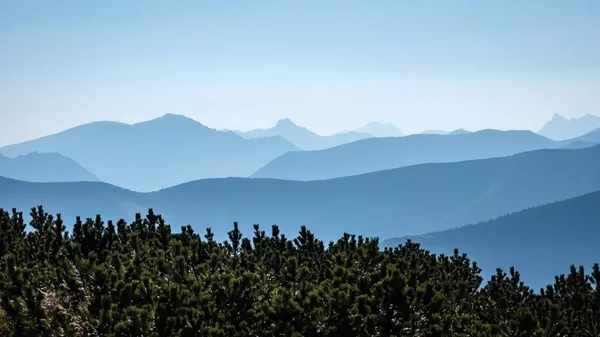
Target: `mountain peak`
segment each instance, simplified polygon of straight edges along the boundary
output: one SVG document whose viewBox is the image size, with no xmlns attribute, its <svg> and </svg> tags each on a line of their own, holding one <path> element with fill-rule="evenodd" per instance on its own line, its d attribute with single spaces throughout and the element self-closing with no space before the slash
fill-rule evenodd
<svg viewBox="0 0 600 337">
<path fill-rule="evenodd" d="M 600 118 L 591 114 L 587 114 L 581 117 L 568 119 L 558 114 L 555 114 L 552 119 L 545 124 L 539 131 L 538 133 L 553 140 L 565 140 L 578 137 L 592 131 L 600 126 Z"/>
<path fill-rule="evenodd" d="M 356 132 L 368 134 L 372 135 L 376 137 L 398 137 L 404 135 L 401 130 L 399 130 L 397 126 L 392 123 L 388 122 L 383 122 L 373 121 L 358 129 L 354 130 Z"/>
<path fill-rule="evenodd" d="M 210 128 L 195 120 L 184 115 L 171 113 L 168 113 L 154 119 L 134 124 L 139 126 L 144 125 L 160 125 L 177 128 L 184 127 L 201 127 L 205 129 L 210 129 Z"/>
<path fill-rule="evenodd" d="M 185 121 L 192 121 L 196 122 L 196 121 L 192 119 L 181 114 L 167 113 L 155 119 L 158 120 L 167 120 L 180 121 L 178 120 Z"/>
<path fill-rule="evenodd" d="M 447 134 L 450 135 L 458 135 L 471 133 L 471 131 L 466 130 L 462 128 L 459 128 Z"/>
<path fill-rule="evenodd" d="M 294 127 L 298 126 L 289 118 L 279 119 L 276 125 L 276 127 Z"/>
</svg>

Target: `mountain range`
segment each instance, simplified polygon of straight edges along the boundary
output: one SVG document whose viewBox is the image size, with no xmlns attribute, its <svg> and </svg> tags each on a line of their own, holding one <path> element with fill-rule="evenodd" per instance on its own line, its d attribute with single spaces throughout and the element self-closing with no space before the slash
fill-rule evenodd
<svg viewBox="0 0 600 337">
<path fill-rule="evenodd" d="M 289 119 L 281 119 L 273 127 L 266 129 L 257 129 L 245 132 L 239 131 L 234 131 L 239 135 L 247 139 L 255 139 L 278 136 L 285 138 L 299 148 L 305 150 L 315 150 L 328 148 L 362 139 L 373 137 L 371 134 L 360 132 L 347 132 L 326 136 L 320 135 L 304 127 L 297 125 Z"/>
<path fill-rule="evenodd" d="M 357 131 L 321 136 L 286 119 L 280 120 L 275 127 L 245 133 L 214 130 L 184 116 L 168 114 L 156 119 L 131 125 L 117 122 L 97 122 L 85 124 L 59 133 L 30 141 L 0 148 L 0 154 L 11 157 L 37 152 L 44 154 L 62 155 L 62 161 L 78 169 L 64 169 L 60 174 L 49 175 L 47 170 L 36 175 L 23 160 L 12 161 L 10 171 L 5 161 L 5 176 L 27 181 L 93 181 L 98 179 L 126 188 L 139 191 L 151 191 L 198 179 L 232 177 L 276 178 L 291 180 L 319 180 L 359 174 L 423 163 L 447 162 L 504 156 L 535 149 L 548 148 L 572 149 L 590 147 L 600 143 L 600 128 L 576 138 L 559 142 L 525 131 L 506 131 L 484 130 L 473 133 L 462 129 L 441 135 L 414 135 L 401 137 L 401 131 L 391 123 L 370 123 Z M 301 151 L 292 141 L 306 148 L 326 148 L 321 150 Z M 82 175 L 81 170 L 94 172 Z M 387 134 L 396 137 L 380 137 Z M 153 157 L 152 164 L 147 163 Z"/>
<path fill-rule="evenodd" d="M 288 151 L 299 150 L 291 142 L 279 136 L 247 140 L 231 132 L 222 132 L 209 128 L 194 120 L 180 115 L 168 114 L 155 119 L 130 125 L 116 122 L 95 122 L 83 125 L 55 134 L 25 142 L 0 148 L 0 153 L 6 156 L 14 157 L 32 152 L 55 152 L 72 159 L 95 174 L 102 181 L 137 191 L 151 191 L 202 178 L 219 177 L 246 177 L 276 157 Z"/>
<path fill-rule="evenodd" d="M 500 267 L 506 270 L 513 265 L 521 273 L 526 283 L 543 287 L 553 276 L 565 272 L 571 264 L 580 265 L 590 268 L 600 255 L 600 247 L 596 243 L 596 239 L 600 234 L 600 190 L 585 195 L 545 205 L 524 210 L 492 220 L 448 230 L 423 235 L 389 239 L 382 242 L 382 247 L 393 247 L 404 243 L 409 239 L 436 254 L 452 254 L 456 247 L 476 261 L 487 277 L 495 272 L 495 268 Z"/>
<path fill-rule="evenodd" d="M 79 181 L 98 181 L 98 178 L 73 160 L 57 153 L 43 153 L 33 152 L 31 153 L 11 158 L 0 155 L 0 176 L 20 180 L 34 182 L 56 182 Z"/>
<path fill-rule="evenodd" d="M 426 130 L 420 133 L 420 134 L 424 134 L 443 135 L 456 135 L 469 133 L 472 132 L 464 129 L 456 129 L 456 130 L 448 132 L 449 131 L 437 130 Z"/>
<path fill-rule="evenodd" d="M 176 226 L 191 224 L 198 228 L 221 226 L 228 229 L 233 221 L 239 221 L 246 232 L 254 222 L 266 226 L 278 223 L 284 233 L 293 234 L 303 223 L 325 240 L 337 238 L 343 232 L 382 237 L 422 234 L 478 222 L 534 206 L 566 199 L 600 190 L 600 145 L 588 148 L 571 150 L 538 150 L 505 157 L 451 163 L 425 164 L 336 179 L 309 182 L 243 178 L 207 179 L 187 183 L 150 193 L 137 193 L 104 183 L 85 182 L 69 183 L 28 183 L 4 178 L 0 180 L 0 207 L 26 209 L 41 204 L 51 213 L 62 212 L 67 220 L 77 215 L 91 217 L 98 213 L 110 218 L 130 218 L 137 212 L 144 213 L 150 206 Z"/>
<path fill-rule="evenodd" d="M 506 156 L 518 153 L 537 149 L 562 147 L 567 144 L 558 143 L 529 131 L 509 131 L 483 130 L 478 132 L 459 134 L 451 136 L 447 135 L 420 134 L 391 138 L 371 138 L 331 148 L 316 151 L 288 152 L 275 159 L 252 175 L 253 178 L 271 178 L 301 181 L 327 179 L 353 175 L 425 163 L 438 163 Z"/>
<path fill-rule="evenodd" d="M 538 132 L 541 135 L 554 140 L 565 140 L 581 136 L 594 130 L 600 128 L 600 117 L 589 114 L 587 114 L 579 118 L 574 118 L 568 119 L 558 114 L 555 114 L 552 119 L 543 126 Z"/>
</svg>

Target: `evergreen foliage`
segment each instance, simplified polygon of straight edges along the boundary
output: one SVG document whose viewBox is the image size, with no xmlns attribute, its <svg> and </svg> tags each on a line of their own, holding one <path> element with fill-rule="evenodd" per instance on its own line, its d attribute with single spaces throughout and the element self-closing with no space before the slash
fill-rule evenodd
<svg viewBox="0 0 600 337">
<path fill-rule="evenodd" d="M 41 206 L 31 210 L 31 230 L 27 230 L 22 213 L 0 211 L 0 336 L 432 336 L 600 336 L 600 268 L 595 264 L 589 274 L 581 267 L 572 266 L 568 274 L 557 276 L 553 284 L 536 293 L 523 283 L 518 272 L 512 269 L 507 273 L 499 269 L 483 287 L 478 265 L 456 249 L 452 256 L 434 255 L 410 241 L 393 249 L 379 250 L 379 240 L 346 234 L 336 242 L 325 244 L 303 226 L 296 238 L 287 238 L 273 225 L 270 235 L 255 225 L 251 238 L 244 236 L 235 223 L 226 242 L 215 242 L 211 228 L 204 235 L 196 234 L 189 225 L 174 233 L 161 216 L 149 210 L 145 218 L 138 214 L 131 223 L 77 218 L 69 234 L 60 215 L 51 216 Z"/>
</svg>

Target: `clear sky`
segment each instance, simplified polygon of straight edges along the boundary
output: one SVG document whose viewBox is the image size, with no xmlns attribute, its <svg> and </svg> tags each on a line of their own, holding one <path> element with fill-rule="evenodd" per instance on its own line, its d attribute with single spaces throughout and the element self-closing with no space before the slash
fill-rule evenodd
<svg viewBox="0 0 600 337">
<path fill-rule="evenodd" d="M 322 134 L 355 128 L 372 121 L 392 122 L 408 133 L 431 129 L 537 129 L 556 112 L 572 118 L 588 113 L 600 115 L 600 0 L 391 0 L 387 1 L 319 0 L 286 1 L 236 0 L 187 1 L 127 0 L 0 0 L 0 145 L 22 141 L 95 120 L 114 120 L 132 123 L 170 113 L 184 114 L 214 128 L 247 129 L 272 126 L 277 119 L 287 117 Z"/>
</svg>

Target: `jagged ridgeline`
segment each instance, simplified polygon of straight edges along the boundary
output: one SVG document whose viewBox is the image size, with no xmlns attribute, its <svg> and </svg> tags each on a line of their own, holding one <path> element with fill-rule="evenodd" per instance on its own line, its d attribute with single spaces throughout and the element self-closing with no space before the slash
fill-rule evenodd
<svg viewBox="0 0 600 337">
<path fill-rule="evenodd" d="M 104 222 L 100 216 L 84 221 L 78 218 L 68 234 L 61 215 L 52 216 L 39 207 L 32 209 L 30 227 L 24 222 L 22 213 L 0 211 L 0 336 L 598 336 L 600 332 L 600 270 L 597 264 L 589 271 L 573 266 L 567 274 L 559 276 L 545 289 L 531 289 L 520 280 L 519 273 L 512 269 L 507 273 L 500 270 L 484 284 L 477 264 L 456 250 L 452 256 L 434 255 L 409 241 L 392 249 L 379 250 L 379 240 L 346 234 L 336 242 L 325 244 L 303 226 L 296 238 L 285 238 L 274 225 L 268 234 L 256 225 L 251 235 L 243 235 L 235 223 L 226 242 L 216 242 L 210 229 L 202 234 L 195 233 L 190 226 L 173 231 L 161 217 L 150 210 L 145 217 L 139 215 L 132 221 Z"/>
</svg>

